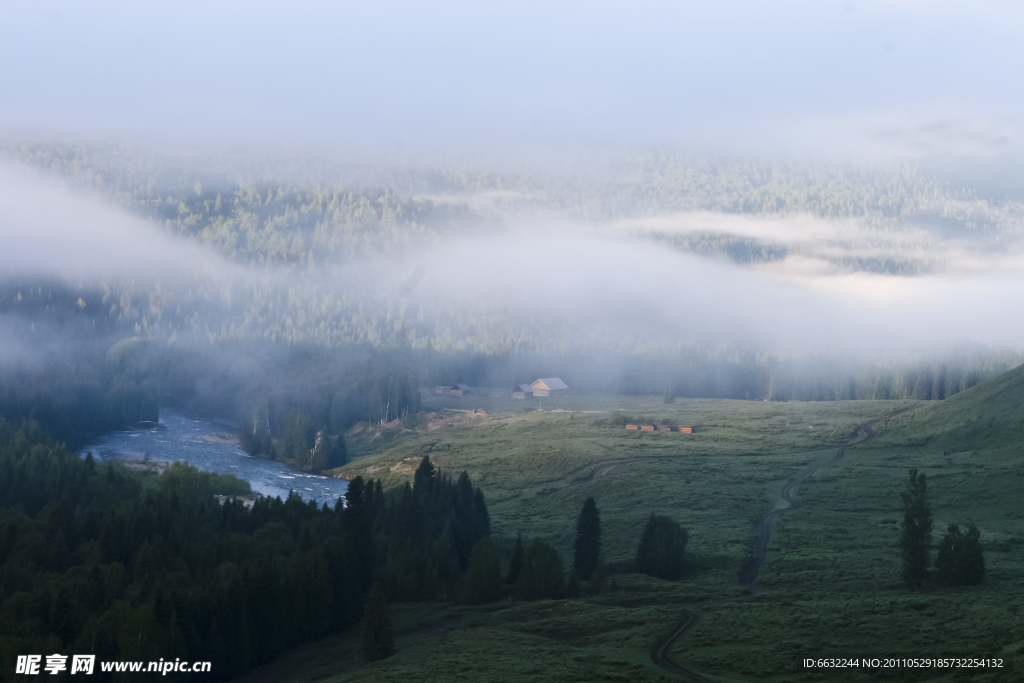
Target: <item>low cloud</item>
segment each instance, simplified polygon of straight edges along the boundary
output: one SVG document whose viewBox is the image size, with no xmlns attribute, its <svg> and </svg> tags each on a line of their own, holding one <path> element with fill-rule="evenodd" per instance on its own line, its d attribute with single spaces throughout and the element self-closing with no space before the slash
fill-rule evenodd
<svg viewBox="0 0 1024 683">
<path fill-rule="evenodd" d="M 0 257 L 0 270 L 9 278 L 61 278 L 70 281 L 105 279 L 137 279 L 143 281 L 162 279 L 182 280 L 189 276 L 210 280 L 242 275 L 241 269 L 201 247 L 169 235 L 150 222 L 68 187 L 65 183 L 23 166 L 0 164 Z"/>
<path fill-rule="evenodd" d="M 543 343 L 561 350 L 639 350 L 724 345 L 799 353 L 902 354 L 914 348 L 969 340 L 1020 347 L 1024 323 L 1010 312 L 1024 296 L 1024 261 L 1019 252 L 971 250 L 953 240 L 944 241 L 917 227 L 890 234 L 870 225 L 805 216 L 754 218 L 709 212 L 670 215 L 606 224 L 582 224 L 543 218 L 519 223 L 509 218 L 502 229 L 465 230 L 411 250 L 343 266 L 322 264 L 312 271 L 245 267 L 165 232 L 153 224 L 26 169 L 0 166 L 0 238 L 6 246 L 0 261 L 6 279 L 59 278 L 76 286 L 94 287 L 113 279 L 129 279 L 161 288 L 162 306 L 195 304 L 194 287 L 199 282 L 214 296 L 203 325 L 214 332 L 266 337 L 261 320 L 272 319 L 294 339 L 330 345 L 351 321 L 373 319 L 411 340 L 470 350 L 507 349 Z M 643 235 L 694 232 L 734 235 L 784 245 L 795 252 L 774 262 L 745 265 L 679 252 Z M 948 265 L 918 277 L 882 275 L 834 267 L 843 254 L 931 259 Z"/>
</svg>

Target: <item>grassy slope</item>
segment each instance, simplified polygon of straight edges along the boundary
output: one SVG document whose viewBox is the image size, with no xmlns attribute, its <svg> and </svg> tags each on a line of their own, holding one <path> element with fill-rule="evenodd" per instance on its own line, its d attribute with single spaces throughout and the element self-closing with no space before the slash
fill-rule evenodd
<svg viewBox="0 0 1024 683">
<path fill-rule="evenodd" d="M 733 680 L 874 680 L 885 677 L 877 672 L 807 673 L 799 663 L 804 656 L 981 656 L 998 652 L 1021 638 L 1017 584 L 1024 561 L 1024 517 L 1015 503 L 1024 472 L 1013 432 L 1021 417 L 1005 404 L 1016 400 L 1022 381 L 1004 377 L 940 404 L 855 402 L 790 404 L 725 401 L 683 401 L 668 407 L 655 398 L 591 397 L 545 401 L 545 406 L 574 412 L 527 413 L 525 403 L 497 398 L 438 399 L 431 408 L 482 408 L 488 415 L 453 413 L 432 431 L 354 435 L 351 448 L 362 455 L 344 469 L 346 476 L 362 473 L 396 483 L 409 477 L 416 460 L 425 452 L 453 473 L 466 469 L 487 494 L 495 540 L 506 552 L 516 532 L 550 538 L 568 564 L 575 517 L 585 496 L 594 495 L 601 510 L 609 561 L 631 557 L 644 519 L 652 510 L 673 516 L 690 530 L 691 571 L 681 582 L 669 583 L 635 575 L 618 576 L 619 590 L 575 602 L 505 603 L 482 610 L 464 609 L 437 628 L 406 627 L 398 655 L 371 668 L 357 665 L 358 635 L 350 632 L 324 643 L 318 659 L 288 679 L 381 680 L 662 680 L 662 673 L 648 662 L 650 647 L 672 627 L 683 607 L 700 613 L 700 621 L 676 647 L 675 660 Z M 898 584 L 899 493 L 911 465 L 928 471 L 937 531 L 949 521 L 975 521 L 982 529 L 990 571 L 986 583 L 978 588 L 907 591 Z M 756 595 L 739 590 L 736 577 L 751 553 L 758 518 L 777 503 L 783 481 L 852 436 L 856 426 L 907 405 L 912 410 L 886 421 L 878 439 L 848 450 L 845 459 L 800 484 L 795 494 L 805 507 L 784 515 L 776 526 Z M 679 419 L 698 427 L 694 435 L 636 433 L 591 423 L 623 408 L 626 414 Z M 403 621 L 428 623 L 452 611 L 443 605 L 395 606 Z M 1005 413 L 1007 429 L 986 442 L 969 439 L 969 426 Z M 349 655 L 329 655 L 347 641 Z M 921 677 L 955 680 L 935 671 Z"/>
<path fill-rule="evenodd" d="M 928 403 L 882 422 L 877 439 L 848 450 L 846 458 L 797 491 L 805 510 L 781 518 L 769 549 L 769 560 L 758 582 L 765 591 L 754 600 L 727 605 L 709 615 L 676 652 L 676 656 L 715 672 L 726 652 L 746 651 L 764 670 L 800 674 L 800 657 L 889 655 L 899 657 L 999 656 L 1006 659 L 1007 670 L 922 674 L 921 680 L 1022 680 L 1024 661 L 1019 652 L 1024 636 L 1024 598 L 1018 589 L 1024 570 L 1024 510 L 1019 503 L 1024 482 L 1024 443 L 1020 440 L 1024 418 L 1024 370 L 1018 369 L 943 402 Z M 907 591 L 898 580 L 899 496 L 911 466 L 928 473 L 936 542 L 949 523 L 976 522 L 986 548 L 987 578 L 982 586 L 952 589 L 929 586 L 920 591 Z M 875 680 L 887 677 L 881 672 L 847 672 L 809 679 Z"/>
</svg>

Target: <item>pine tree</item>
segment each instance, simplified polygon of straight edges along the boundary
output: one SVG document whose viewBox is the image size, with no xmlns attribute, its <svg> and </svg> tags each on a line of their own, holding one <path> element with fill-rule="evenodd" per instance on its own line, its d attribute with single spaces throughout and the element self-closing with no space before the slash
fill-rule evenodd
<svg viewBox="0 0 1024 683">
<path fill-rule="evenodd" d="M 950 524 L 940 544 L 935 564 L 937 577 L 942 584 L 963 586 L 980 583 L 984 577 L 985 569 L 983 547 L 980 543 L 980 532 L 974 524 L 969 525 L 967 533 L 963 534 L 957 524 Z"/>
<path fill-rule="evenodd" d="M 576 538 L 574 544 L 574 560 L 573 567 L 579 579 L 586 581 L 590 581 L 597 564 L 601 549 L 601 535 L 600 516 L 593 497 L 588 497 L 584 503 L 576 524 Z"/>
<path fill-rule="evenodd" d="M 684 551 L 688 540 L 687 531 L 669 517 L 659 516 L 652 513 L 643 532 L 636 556 L 637 569 L 641 572 L 668 580 L 676 580 L 682 575 L 685 565 Z"/>
<path fill-rule="evenodd" d="M 374 583 L 367 596 L 363 624 L 363 631 L 362 648 L 364 661 L 371 663 L 388 657 L 394 653 L 394 638 L 389 609 L 382 589 L 379 583 Z"/>
<path fill-rule="evenodd" d="M 507 583 L 515 585 L 519 578 L 521 571 L 523 562 L 524 550 L 521 531 L 519 532 L 513 549 L 510 561 L 508 573 L 505 580 Z"/>
<path fill-rule="evenodd" d="M 424 455 L 414 475 L 413 487 L 417 495 L 422 496 L 428 496 L 433 489 L 435 469 L 428 456 Z"/>
<path fill-rule="evenodd" d="M 926 478 L 924 473 L 920 473 L 915 469 L 910 469 L 907 490 L 901 493 L 904 516 L 901 538 L 901 575 L 904 582 L 908 587 L 920 587 L 928 575 L 928 544 L 932 528 L 931 513 L 927 498 Z"/>
<path fill-rule="evenodd" d="M 360 584 L 364 591 L 371 585 L 375 560 L 373 542 L 373 535 L 364 494 L 367 487 L 360 475 L 351 481 L 345 494 L 346 502 L 342 513 L 349 531 L 349 541 L 351 550 L 354 557 Z"/>
</svg>

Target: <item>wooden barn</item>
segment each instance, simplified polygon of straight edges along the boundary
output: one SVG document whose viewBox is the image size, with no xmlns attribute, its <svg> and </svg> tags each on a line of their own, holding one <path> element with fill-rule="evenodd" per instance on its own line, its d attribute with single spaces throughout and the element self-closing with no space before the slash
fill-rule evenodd
<svg viewBox="0 0 1024 683">
<path fill-rule="evenodd" d="M 523 399 L 532 398 L 533 394 L 533 391 L 530 387 L 530 385 L 520 384 L 513 391 L 512 397 L 515 399 Z"/>
<path fill-rule="evenodd" d="M 538 397 L 557 396 L 568 393 L 569 388 L 563 381 L 558 378 L 545 378 L 539 379 L 530 385 L 533 395 Z"/>
<path fill-rule="evenodd" d="M 449 388 L 449 392 L 452 396 L 456 396 L 460 397 L 472 394 L 471 389 L 469 386 L 460 383 Z"/>
<path fill-rule="evenodd" d="M 450 391 L 450 387 L 442 385 L 436 385 L 433 392 L 437 395 L 444 395 Z"/>
</svg>

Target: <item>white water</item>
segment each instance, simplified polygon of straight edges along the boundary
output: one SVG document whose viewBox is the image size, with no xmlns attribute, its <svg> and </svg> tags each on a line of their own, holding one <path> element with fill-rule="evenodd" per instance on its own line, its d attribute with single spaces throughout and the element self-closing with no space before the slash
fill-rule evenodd
<svg viewBox="0 0 1024 683">
<path fill-rule="evenodd" d="M 331 506 L 347 491 L 348 481 L 297 472 L 280 463 L 250 456 L 234 445 L 207 441 L 199 437 L 215 432 L 233 431 L 229 426 L 206 420 L 189 418 L 161 407 L 159 422 L 167 429 L 158 429 L 107 433 L 79 452 L 82 457 L 90 451 L 97 461 L 117 459 L 141 459 L 148 453 L 152 460 L 169 461 L 186 461 L 202 470 L 234 475 L 249 482 L 253 491 L 269 497 L 280 496 L 283 500 L 293 489 L 305 500 L 313 499 L 321 504 L 326 502 Z"/>
</svg>

